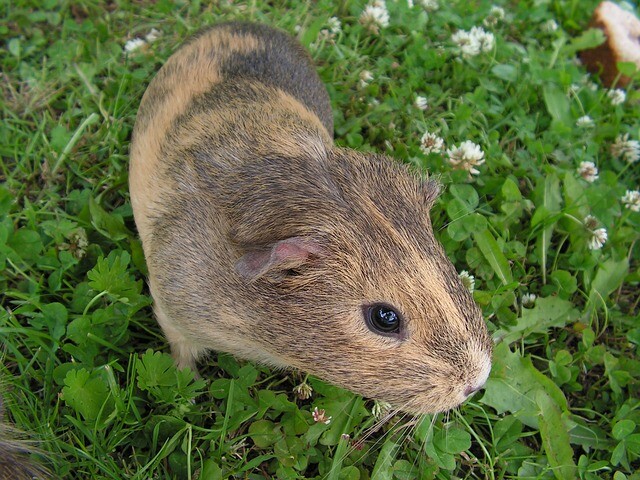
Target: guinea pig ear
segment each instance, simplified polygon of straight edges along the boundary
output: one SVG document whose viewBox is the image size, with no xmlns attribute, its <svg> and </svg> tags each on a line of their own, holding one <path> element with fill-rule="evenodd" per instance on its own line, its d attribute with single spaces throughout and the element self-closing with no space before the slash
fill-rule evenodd
<svg viewBox="0 0 640 480">
<path fill-rule="evenodd" d="M 292 237 L 277 242 L 267 249 L 256 251 L 252 251 L 245 254 L 236 262 L 235 267 L 236 271 L 244 278 L 251 281 L 255 281 L 270 271 L 277 270 L 281 271 L 296 268 L 308 263 L 311 257 L 316 256 L 320 256 L 324 253 L 324 249 L 320 246 L 318 242 L 307 237 Z"/>
</svg>

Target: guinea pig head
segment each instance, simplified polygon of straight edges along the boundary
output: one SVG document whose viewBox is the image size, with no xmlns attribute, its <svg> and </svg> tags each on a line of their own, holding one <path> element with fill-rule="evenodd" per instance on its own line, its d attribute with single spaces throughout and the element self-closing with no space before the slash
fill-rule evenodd
<svg viewBox="0 0 640 480">
<path fill-rule="evenodd" d="M 274 364 L 293 366 L 363 395 L 385 401 L 402 410 L 414 413 L 434 413 L 456 407 L 484 385 L 491 368 L 492 343 L 481 313 L 440 244 L 435 240 L 428 212 L 440 191 L 435 181 L 420 179 L 396 162 L 381 155 L 365 155 L 348 150 L 332 149 L 324 161 L 272 160 L 265 169 L 262 188 L 245 193 L 242 208 L 236 209 L 234 237 L 240 253 L 235 268 L 246 284 L 246 299 L 253 304 L 258 318 L 250 335 L 274 358 Z M 268 191 L 281 191 L 272 199 Z M 302 178 L 296 170 L 302 168 L 306 172 Z"/>
</svg>

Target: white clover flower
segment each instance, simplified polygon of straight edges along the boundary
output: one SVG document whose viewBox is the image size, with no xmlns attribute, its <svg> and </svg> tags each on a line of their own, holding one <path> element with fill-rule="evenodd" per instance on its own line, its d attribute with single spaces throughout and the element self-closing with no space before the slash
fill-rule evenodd
<svg viewBox="0 0 640 480">
<path fill-rule="evenodd" d="M 327 28 L 322 28 L 318 34 L 318 41 L 322 42 L 325 41 L 332 42 L 336 39 L 337 34 L 341 32 L 341 23 L 339 19 L 335 16 L 328 19 L 326 23 Z M 316 48 L 319 46 L 315 43 L 311 44 L 312 48 Z"/>
<path fill-rule="evenodd" d="M 472 292 L 473 294 L 475 287 L 475 277 L 465 270 L 464 270 L 459 273 L 459 277 L 466 289 L 467 288 L 471 294 Z"/>
<path fill-rule="evenodd" d="M 541 25 L 541 30 L 546 33 L 552 33 L 557 31 L 559 27 L 556 21 L 552 19 L 549 19 Z"/>
<path fill-rule="evenodd" d="M 583 128 L 589 128 L 594 127 L 595 123 L 592 118 L 588 115 L 584 115 L 577 119 L 576 124 L 578 127 Z"/>
<path fill-rule="evenodd" d="M 606 242 L 608 237 L 607 232 L 605 228 L 599 228 L 592 231 L 591 236 L 588 243 L 588 248 L 591 250 L 597 250 L 601 249 Z"/>
<path fill-rule="evenodd" d="M 162 36 L 162 32 L 154 28 L 152 28 L 150 32 L 145 36 L 145 40 L 150 43 L 152 43 Z"/>
<path fill-rule="evenodd" d="M 621 199 L 625 207 L 635 212 L 640 212 L 640 191 L 636 190 L 630 191 L 632 190 L 627 190 L 625 194 Z"/>
<path fill-rule="evenodd" d="M 429 12 L 431 12 L 435 11 L 439 9 L 439 4 L 437 0 L 420 0 L 420 3 L 423 9 Z"/>
<path fill-rule="evenodd" d="M 390 411 L 392 407 L 389 403 L 379 400 L 374 400 L 374 404 L 372 408 L 372 415 L 378 420 L 383 417 L 386 413 Z"/>
<path fill-rule="evenodd" d="M 383 0 L 375 0 L 367 4 L 358 21 L 374 33 L 378 33 L 380 27 L 387 27 L 389 24 L 389 15 L 386 4 Z"/>
<path fill-rule="evenodd" d="M 429 132 L 425 132 L 421 139 L 421 144 L 420 148 L 425 155 L 432 153 L 439 153 L 443 152 L 444 148 L 444 140 L 440 137 L 434 134 Z"/>
<path fill-rule="evenodd" d="M 505 12 L 503 8 L 498 6 L 493 5 L 490 11 L 489 15 L 495 17 L 499 20 L 504 19 L 505 17 Z"/>
<path fill-rule="evenodd" d="M 580 164 L 576 172 L 585 180 L 590 183 L 592 183 L 598 179 L 598 169 L 593 162 L 584 161 L 580 163 Z"/>
<path fill-rule="evenodd" d="M 124 46 L 124 52 L 127 53 L 131 53 L 141 48 L 146 45 L 146 41 L 143 39 L 139 38 L 135 38 L 126 42 Z"/>
<path fill-rule="evenodd" d="M 495 42 L 495 38 L 493 34 L 484 30 L 480 27 L 474 27 L 468 32 L 461 29 L 452 35 L 451 39 L 460 49 L 463 57 L 467 58 L 478 55 L 481 52 L 489 52 L 494 48 Z"/>
<path fill-rule="evenodd" d="M 426 98 L 422 96 L 417 96 L 415 100 L 414 104 L 418 109 L 422 110 L 426 110 L 428 107 L 428 103 Z"/>
<path fill-rule="evenodd" d="M 359 77 L 359 82 L 360 88 L 364 88 L 365 87 L 374 79 L 373 75 L 370 71 L 366 70 L 364 70 L 360 72 Z"/>
<path fill-rule="evenodd" d="M 528 307 L 533 306 L 537 297 L 535 294 L 529 293 L 525 293 L 527 294 L 523 294 L 521 298 L 521 302 L 522 306 L 524 306 Z"/>
<path fill-rule="evenodd" d="M 472 57 L 478 55 L 480 52 L 480 45 L 477 39 L 471 36 L 469 31 L 460 30 L 452 35 L 451 39 L 460 49 L 463 57 Z"/>
<path fill-rule="evenodd" d="M 640 143 L 636 140 L 629 140 L 629 134 L 622 135 L 618 135 L 615 141 L 611 146 L 611 153 L 613 157 L 622 159 L 630 163 L 636 163 L 640 158 Z"/>
<path fill-rule="evenodd" d="M 81 227 L 78 227 L 69 234 L 68 238 L 68 242 L 61 243 L 59 246 L 60 249 L 69 251 L 72 255 L 78 259 L 82 259 L 86 253 L 86 249 L 89 245 L 89 243 L 85 229 Z"/>
<path fill-rule="evenodd" d="M 620 89 L 615 89 L 613 90 L 608 90 L 607 92 L 607 96 L 610 100 L 611 104 L 614 106 L 619 105 L 625 102 L 626 98 L 626 94 L 624 90 Z"/>
<path fill-rule="evenodd" d="M 598 224 L 598 220 L 593 216 L 592 215 L 588 215 L 584 218 L 583 223 L 588 230 L 592 230 L 596 228 Z"/>
<path fill-rule="evenodd" d="M 588 242 L 588 248 L 591 250 L 597 250 L 601 249 L 606 242 L 608 237 L 607 232 L 605 228 L 596 228 L 598 224 L 598 220 L 591 215 L 588 215 L 584 218 L 583 223 L 585 227 L 588 231 L 590 235 Z"/>
<path fill-rule="evenodd" d="M 481 52 L 489 52 L 494 49 L 495 42 L 495 38 L 493 34 L 484 30 L 480 27 L 473 27 L 470 32 L 473 37 L 475 37 L 480 45 Z"/>
<path fill-rule="evenodd" d="M 454 147 L 448 150 L 449 162 L 453 167 L 455 169 L 460 169 L 467 170 L 470 174 L 477 175 L 480 173 L 475 167 L 484 163 L 484 153 L 478 145 L 471 141 L 465 141 L 458 147 Z"/>
<path fill-rule="evenodd" d="M 313 418 L 316 423 L 320 423 L 329 424 L 332 418 L 331 416 L 327 417 L 324 409 L 318 409 L 318 407 L 315 407 L 313 413 L 312 411 L 312 416 Z"/>
<path fill-rule="evenodd" d="M 317 41 L 321 42 L 326 41 L 331 41 L 336 36 L 328 29 L 321 29 L 318 33 Z M 319 46 L 317 42 L 313 42 L 310 44 L 310 48 L 315 50 Z"/>
<path fill-rule="evenodd" d="M 327 25 L 332 34 L 333 33 L 336 34 L 341 32 L 341 22 L 337 17 L 333 16 L 327 21 Z"/>
<path fill-rule="evenodd" d="M 598 85 L 594 82 L 591 80 L 591 76 L 587 73 L 580 79 L 580 83 L 586 88 L 589 90 L 594 92 L 598 90 Z"/>
<path fill-rule="evenodd" d="M 78 227 L 70 236 L 71 245 L 75 245 L 77 252 L 77 256 L 84 257 L 85 251 L 89 244 L 87 234 L 84 228 Z"/>
<path fill-rule="evenodd" d="M 498 6 L 493 5 L 487 17 L 483 20 L 483 24 L 488 27 L 492 27 L 505 18 L 505 12 L 503 8 Z"/>
<path fill-rule="evenodd" d="M 293 391 L 294 393 L 299 399 L 304 400 L 308 399 L 312 396 L 313 390 L 313 389 L 308 383 L 304 382 L 294 387 Z"/>
</svg>

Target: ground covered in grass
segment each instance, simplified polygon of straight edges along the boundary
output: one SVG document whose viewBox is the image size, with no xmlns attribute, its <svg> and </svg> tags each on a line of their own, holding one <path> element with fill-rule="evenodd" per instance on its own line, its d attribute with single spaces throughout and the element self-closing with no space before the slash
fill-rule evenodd
<svg viewBox="0 0 640 480">
<path fill-rule="evenodd" d="M 593 32 L 581 35 L 596 1 L 556 0 L 438 2 L 434 0 L 363 2 L 187 2 L 16 0 L 0 6 L 1 65 L 0 190 L 0 339 L 3 343 L 1 381 L 8 419 L 37 440 L 51 470 L 66 479 L 325 478 L 333 479 L 496 478 L 640 478 L 640 392 L 639 251 L 640 225 L 640 96 L 636 89 L 606 89 L 576 61 L 576 51 L 600 40 Z M 204 381 L 174 368 L 166 344 L 152 316 L 144 279 L 145 265 L 134 226 L 127 187 L 128 146 L 139 100 L 153 74 L 183 40 L 203 26 L 230 19 L 255 20 L 278 26 L 296 35 L 314 57 L 332 98 L 338 144 L 362 150 L 384 152 L 439 176 L 446 189 L 432 212 L 438 236 L 482 308 L 496 342 L 493 371 L 485 392 L 450 414 L 414 419 L 397 415 L 374 429 L 385 407 L 297 373 L 275 372 L 214 353 L 202 370 Z"/>
</svg>

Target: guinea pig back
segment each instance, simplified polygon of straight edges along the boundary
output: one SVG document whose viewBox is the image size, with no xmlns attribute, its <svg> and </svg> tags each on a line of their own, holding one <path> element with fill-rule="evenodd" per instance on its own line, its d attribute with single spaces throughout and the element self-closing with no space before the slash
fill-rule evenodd
<svg viewBox="0 0 640 480">
<path fill-rule="evenodd" d="M 196 360 L 209 348 L 279 367 L 294 367 L 361 394 L 392 403 L 395 407 L 414 413 L 443 411 L 458 405 L 483 385 L 490 371 L 492 344 L 480 312 L 433 233 L 428 213 L 439 192 L 435 181 L 422 179 L 388 157 L 335 147 L 332 140 L 333 122 L 328 96 L 305 50 L 286 33 L 262 25 L 227 22 L 197 34 L 169 58 L 148 87 L 140 104 L 131 146 L 130 188 L 133 210 L 146 257 L 155 312 L 179 366 L 195 368 Z"/>
</svg>

